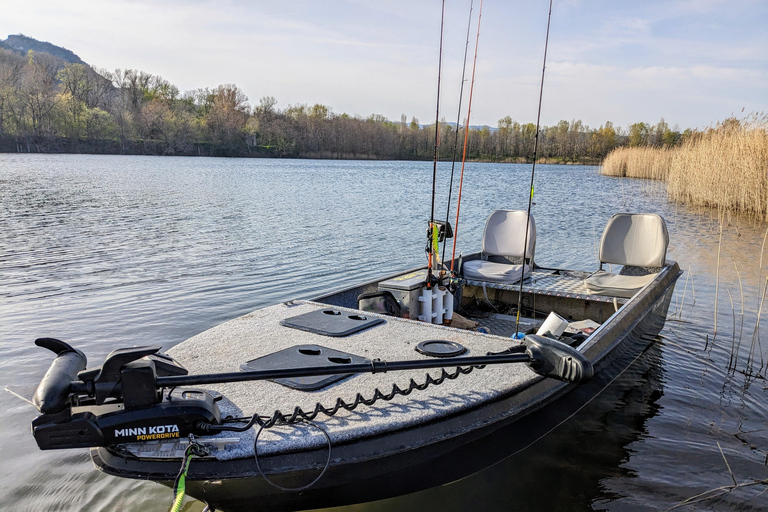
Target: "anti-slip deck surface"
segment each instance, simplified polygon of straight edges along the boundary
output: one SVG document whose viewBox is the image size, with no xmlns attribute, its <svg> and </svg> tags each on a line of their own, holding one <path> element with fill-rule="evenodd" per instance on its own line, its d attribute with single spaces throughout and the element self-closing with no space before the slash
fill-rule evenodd
<svg viewBox="0 0 768 512">
<path fill-rule="evenodd" d="M 380 317 L 385 323 L 345 337 L 333 337 L 282 326 L 281 320 L 309 312 L 327 309 L 328 305 L 299 301 L 261 309 L 208 330 L 167 351 L 194 375 L 238 371 L 243 363 L 293 346 L 314 344 L 372 359 L 377 358 L 387 361 L 428 359 L 414 349 L 420 342 L 438 339 L 456 342 L 467 348 L 466 356 L 475 356 L 503 350 L 516 343 L 508 338 L 448 328 L 400 318 Z M 362 405 L 353 411 L 343 411 L 332 417 L 320 415 L 313 422 L 326 431 L 334 444 L 418 425 L 469 408 L 507 393 L 540 377 L 523 364 L 490 365 L 439 385 L 369 406 Z M 317 403 L 331 408 L 339 397 L 351 403 L 358 393 L 369 399 L 377 388 L 386 393 L 396 384 L 402 389 L 407 388 L 411 379 L 423 383 L 427 374 L 437 379 L 442 370 L 432 369 L 355 375 L 312 392 L 291 389 L 270 381 L 217 384 L 209 387 L 225 396 L 219 403 L 223 416 L 242 417 L 256 413 L 270 417 L 277 409 L 289 415 L 297 405 L 305 411 L 312 411 Z M 310 424 L 273 427 L 259 436 L 259 454 L 265 454 L 306 447 L 323 446 L 327 443 L 325 436 Z M 256 428 L 244 433 L 223 433 L 219 437 L 241 437 L 241 443 L 229 444 L 215 454 L 219 459 L 229 459 L 253 456 L 253 444 Z M 333 308 L 351 314 L 360 312 L 343 308 Z M 366 313 L 371 319 L 378 316 Z"/>
</svg>

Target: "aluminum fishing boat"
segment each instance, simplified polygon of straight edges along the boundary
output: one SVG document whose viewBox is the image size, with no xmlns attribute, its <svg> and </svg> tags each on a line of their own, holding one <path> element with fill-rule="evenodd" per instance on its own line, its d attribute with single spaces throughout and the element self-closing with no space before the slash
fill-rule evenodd
<svg viewBox="0 0 768 512">
<path fill-rule="evenodd" d="M 55 339 L 37 340 L 58 355 L 37 390 L 34 402 L 42 413 L 33 423 L 33 434 L 42 449 L 89 447 L 95 467 L 112 476 L 156 481 L 178 489 L 180 473 L 184 475 L 186 493 L 220 510 L 302 510 L 371 501 L 406 494 L 460 479 L 503 459 L 529 449 L 605 389 L 651 345 L 664 324 L 679 270 L 677 262 L 667 260 L 668 233 L 663 218 L 653 214 L 616 214 L 608 221 L 600 245 L 599 270 L 593 272 L 541 267 L 535 261 L 535 221 L 523 210 L 496 210 L 486 220 L 481 251 L 440 267 L 412 269 L 308 300 L 296 300 L 261 309 L 208 330 L 160 354 L 158 346 L 113 351 L 99 368 L 86 369 L 84 354 Z M 440 236 L 451 236 L 444 226 Z"/>
</svg>

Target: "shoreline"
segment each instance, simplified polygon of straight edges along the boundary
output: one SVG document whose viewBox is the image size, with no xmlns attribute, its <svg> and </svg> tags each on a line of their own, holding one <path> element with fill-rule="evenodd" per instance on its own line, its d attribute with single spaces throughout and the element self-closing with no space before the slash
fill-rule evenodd
<svg viewBox="0 0 768 512">
<path fill-rule="evenodd" d="M 76 143 L 66 138 L 51 138 L 41 137 L 17 139 L 10 136 L 0 136 L 0 154 L 52 154 L 152 156 L 199 157 L 284 159 L 289 160 L 344 160 L 375 161 L 420 161 L 431 162 L 433 158 L 384 158 L 376 155 L 339 153 L 328 151 L 313 152 L 300 155 L 281 155 L 259 146 L 249 147 L 247 151 L 224 151 L 210 143 L 191 143 L 188 151 L 168 151 L 164 141 L 154 140 L 139 140 L 127 141 L 123 144 L 116 140 L 81 140 Z M 553 165 L 573 165 L 598 166 L 602 164 L 602 159 L 568 159 L 557 157 L 543 157 L 536 160 L 536 164 Z M 473 158 L 466 161 L 474 163 L 502 163 L 533 164 L 533 159 L 518 157 L 499 160 Z M 439 162 L 451 162 L 446 159 L 440 159 Z"/>
</svg>

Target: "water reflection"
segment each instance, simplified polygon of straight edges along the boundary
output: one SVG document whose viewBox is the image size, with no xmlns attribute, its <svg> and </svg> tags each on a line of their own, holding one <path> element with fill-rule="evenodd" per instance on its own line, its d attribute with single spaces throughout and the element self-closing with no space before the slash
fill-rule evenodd
<svg viewBox="0 0 768 512">
<path fill-rule="evenodd" d="M 621 466 L 632 454 L 627 447 L 647 433 L 646 422 L 658 412 L 657 400 L 663 393 L 663 370 L 661 364 L 661 349 L 658 343 L 653 345 L 624 373 L 606 387 L 604 391 L 567 421 L 523 451 L 487 469 L 453 484 L 415 494 L 374 503 L 348 507 L 349 510 L 432 510 L 437 503 L 444 504 L 451 510 L 545 510 L 560 511 L 589 510 L 594 504 L 619 498 L 621 493 L 606 493 L 601 481 L 614 476 L 632 478 L 632 472 Z"/>
</svg>

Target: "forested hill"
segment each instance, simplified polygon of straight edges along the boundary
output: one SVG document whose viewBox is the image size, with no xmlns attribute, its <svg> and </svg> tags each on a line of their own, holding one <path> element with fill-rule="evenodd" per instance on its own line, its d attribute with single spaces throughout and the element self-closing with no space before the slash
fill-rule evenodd
<svg viewBox="0 0 768 512">
<path fill-rule="evenodd" d="M 433 158 L 435 126 L 421 125 L 418 119 L 402 114 L 396 122 L 376 113 L 366 117 L 335 113 L 330 106 L 298 104 L 279 109 L 275 98 L 265 94 L 253 106 L 244 92 L 233 83 L 183 92 L 160 76 L 132 69 L 110 71 L 92 68 L 69 50 L 17 34 L 0 42 L 0 152 L 48 152 L 177 155 L 291 157 L 306 158 L 427 160 Z M 587 126 L 579 120 L 563 120 L 552 126 L 542 126 L 538 141 L 538 157 L 553 163 L 598 163 L 613 149 L 622 145 L 665 147 L 677 145 L 692 132 L 669 127 L 663 119 L 656 124 L 637 122 L 625 129 L 608 122 L 596 128 Z M 496 130 L 487 126 L 469 127 L 467 159 L 500 162 L 524 162 L 532 160 L 537 126 L 505 116 L 499 119 Z M 440 121 L 440 160 L 451 160 L 456 136 L 456 124 Z M 457 145 L 461 159 L 463 131 Z"/>
<path fill-rule="evenodd" d="M 76 54 L 66 48 L 60 47 L 48 42 L 40 41 L 22 34 L 16 35 L 9 35 L 5 41 L 0 40 L 0 47 L 25 56 L 30 49 L 34 52 L 47 53 L 67 63 L 76 64 L 85 64 Z"/>
</svg>

